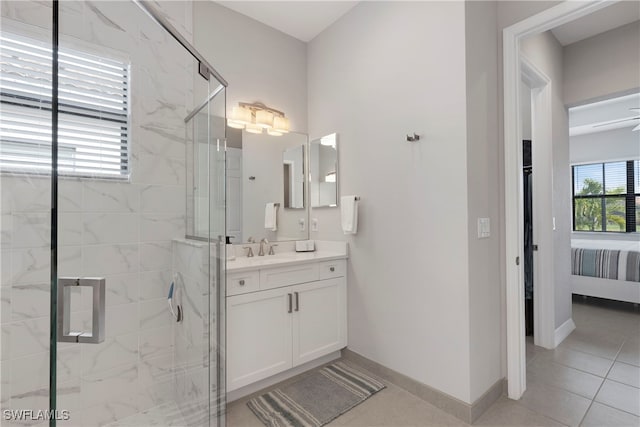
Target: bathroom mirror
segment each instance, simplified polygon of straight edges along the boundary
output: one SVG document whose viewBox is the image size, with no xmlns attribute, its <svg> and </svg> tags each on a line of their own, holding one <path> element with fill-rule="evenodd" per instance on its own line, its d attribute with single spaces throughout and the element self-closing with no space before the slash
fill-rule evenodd
<svg viewBox="0 0 640 427">
<path fill-rule="evenodd" d="M 310 146 L 310 204 L 312 208 L 323 207 L 336 207 L 338 204 L 338 175 L 337 134 L 334 133 L 311 141 Z"/>
<path fill-rule="evenodd" d="M 308 194 L 305 165 L 307 154 L 308 139 L 306 134 L 292 132 L 279 136 L 272 136 L 265 133 L 255 134 L 227 127 L 227 165 L 226 176 L 227 198 L 227 234 L 231 243 L 237 244 L 247 242 L 250 237 L 258 241 L 266 237 L 270 242 L 308 239 Z M 265 219 L 267 203 L 277 204 L 275 227 L 266 228 Z"/>
<path fill-rule="evenodd" d="M 284 207 L 288 209 L 304 209 L 305 205 L 304 200 L 305 168 L 304 167 L 304 145 L 299 145 L 294 147 L 288 148 L 283 151 L 283 176 L 284 180 L 283 185 L 283 192 Z"/>
</svg>

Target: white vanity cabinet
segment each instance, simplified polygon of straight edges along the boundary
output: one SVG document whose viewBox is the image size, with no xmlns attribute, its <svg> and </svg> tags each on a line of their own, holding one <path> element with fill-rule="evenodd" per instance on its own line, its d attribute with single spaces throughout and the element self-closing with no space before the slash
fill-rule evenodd
<svg viewBox="0 0 640 427">
<path fill-rule="evenodd" d="M 346 318 L 346 259 L 334 260 L 283 266 L 278 265 L 264 266 L 252 271 L 228 272 L 227 287 L 234 294 L 227 297 L 227 390 L 232 391 L 341 349 L 347 345 Z"/>
</svg>

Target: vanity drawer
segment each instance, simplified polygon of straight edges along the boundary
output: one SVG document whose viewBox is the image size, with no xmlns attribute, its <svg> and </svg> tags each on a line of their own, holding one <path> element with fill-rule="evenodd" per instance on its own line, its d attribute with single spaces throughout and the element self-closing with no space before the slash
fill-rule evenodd
<svg viewBox="0 0 640 427">
<path fill-rule="evenodd" d="M 318 280 L 319 274 L 318 263 L 310 263 L 294 266 L 264 269 L 260 270 L 260 289 L 262 290 L 286 286 Z"/>
<path fill-rule="evenodd" d="M 318 263 L 319 265 L 319 279 L 321 280 L 331 278 L 342 277 L 346 275 L 346 260 L 332 260 Z"/>
<path fill-rule="evenodd" d="M 229 274 L 227 278 L 227 296 L 242 294 L 259 290 L 259 281 L 260 275 L 258 271 L 248 271 L 250 272 L 234 273 Z"/>
</svg>

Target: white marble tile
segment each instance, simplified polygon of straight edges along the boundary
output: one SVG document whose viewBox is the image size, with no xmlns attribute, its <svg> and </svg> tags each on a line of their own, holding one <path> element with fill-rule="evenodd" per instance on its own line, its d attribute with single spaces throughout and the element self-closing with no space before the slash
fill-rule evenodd
<svg viewBox="0 0 640 427">
<path fill-rule="evenodd" d="M 50 290 L 52 286 L 48 283 L 43 284 L 13 285 L 12 290 L 12 296 L 11 319 L 14 321 L 18 321 L 39 318 L 49 316 L 51 295 Z"/>
<path fill-rule="evenodd" d="M 82 403 L 83 407 L 87 407 L 106 403 L 111 404 L 122 401 L 129 401 L 131 398 L 129 393 L 137 388 L 138 380 L 138 366 L 135 364 L 126 364 L 94 374 L 83 375 L 82 380 Z M 135 400 L 131 402 L 135 407 Z"/>
<path fill-rule="evenodd" d="M 10 359 L 12 355 L 11 348 L 11 333 L 12 329 L 11 324 L 0 324 L 0 360 L 6 360 Z"/>
<path fill-rule="evenodd" d="M 175 387 L 175 382 L 171 380 L 166 382 L 155 383 L 151 385 L 140 384 L 139 389 L 139 402 L 140 410 L 144 410 L 158 406 L 174 400 L 176 392 Z"/>
<path fill-rule="evenodd" d="M 169 354 L 163 356 L 151 358 L 146 358 L 140 361 L 140 365 L 139 378 L 141 385 L 151 385 L 163 382 L 172 381 L 174 372 L 173 355 Z"/>
<path fill-rule="evenodd" d="M 141 271 L 151 271 L 166 270 L 171 268 L 171 241 L 158 241 L 156 242 L 140 244 L 140 267 Z"/>
<path fill-rule="evenodd" d="M 135 20 L 141 12 L 133 4 L 117 2 L 102 1 L 98 2 L 89 2 L 85 4 L 84 22 L 86 30 L 86 37 L 95 45 L 111 49 L 130 53 L 135 50 L 137 39 L 135 31 Z"/>
<path fill-rule="evenodd" d="M 124 304 L 115 306 L 107 307 L 105 317 L 105 333 L 107 337 L 122 335 L 135 332 L 138 330 L 138 303 L 133 303 L 131 304 Z"/>
<path fill-rule="evenodd" d="M 11 313 L 12 293 L 12 289 L 9 287 L 0 287 L 0 324 L 4 324 L 11 321 Z"/>
<path fill-rule="evenodd" d="M 168 295 L 168 292 L 172 278 L 170 270 L 165 270 L 161 271 L 152 271 L 140 273 L 140 300 L 147 300 L 165 297 Z"/>
<path fill-rule="evenodd" d="M 13 248 L 27 248 L 50 247 L 51 237 L 51 228 L 50 215 L 47 213 L 37 213 L 21 212 L 13 214 L 13 231 L 12 244 Z"/>
<path fill-rule="evenodd" d="M 82 214 L 77 212 L 69 213 L 63 213 L 65 212 L 59 214 L 58 219 L 59 223 L 58 236 L 58 246 L 78 245 L 82 244 L 82 235 L 83 227 Z"/>
<path fill-rule="evenodd" d="M 13 215 L 9 213 L 2 213 L 0 216 L 0 249 L 9 249 L 12 247 L 13 227 Z"/>
<path fill-rule="evenodd" d="M 145 330 L 140 331 L 139 346 L 140 355 L 141 359 L 153 358 L 173 354 L 173 325 L 158 328 Z"/>
<path fill-rule="evenodd" d="M 139 268 L 139 249 L 137 244 L 125 244 L 119 245 L 115 244 L 113 245 L 92 245 L 83 247 L 83 274 L 86 276 L 103 276 L 124 273 L 130 273 L 137 272 Z"/>
<path fill-rule="evenodd" d="M 153 300 L 143 301 L 140 302 L 140 330 L 159 328 L 165 326 L 170 326 L 174 321 L 169 309 L 166 297 Z"/>
<path fill-rule="evenodd" d="M 27 356 L 10 360 L 13 377 L 13 381 L 11 387 L 13 397 L 20 395 L 31 393 L 40 389 L 44 389 L 48 388 L 49 380 L 49 352 L 43 352 Z M 59 384 L 80 378 L 80 346 L 67 347 L 69 348 L 60 349 L 57 353 L 56 367 L 57 371 L 57 381 Z"/>
<path fill-rule="evenodd" d="M 170 158 L 153 155 L 143 155 L 138 160 L 138 170 L 133 172 L 132 180 L 136 183 L 150 185 L 184 185 L 185 175 L 185 163 L 184 158 Z"/>
<path fill-rule="evenodd" d="M 12 281 L 12 255 L 11 250 L 0 250 L 0 287 L 6 287 L 11 285 Z"/>
<path fill-rule="evenodd" d="M 9 323 L 11 357 L 15 358 L 30 355 L 36 353 L 49 352 L 49 318 L 40 318 L 38 319 Z"/>
<path fill-rule="evenodd" d="M 86 182 L 84 185 L 83 212 L 95 212 L 99 213 L 116 212 L 126 213 L 127 212 L 136 212 L 139 208 L 139 188 L 135 185 L 128 183 L 104 182 Z"/>
<path fill-rule="evenodd" d="M 178 213 L 184 216 L 185 208 L 185 190 L 183 186 L 153 185 L 142 186 L 140 192 L 141 212 L 148 213 Z"/>
<path fill-rule="evenodd" d="M 154 214 L 148 213 L 141 215 L 140 230 L 140 238 L 142 242 L 161 241 L 169 241 L 175 238 L 179 238 L 184 237 L 185 230 L 184 216 L 177 214 Z"/>
<path fill-rule="evenodd" d="M 59 180 L 58 197 L 58 207 L 59 213 L 81 212 L 82 210 L 83 184 L 81 180 L 77 178 L 65 178 Z M 65 1 L 64 4 L 75 3 L 79 2 L 71 2 Z M 61 15 L 65 14 L 61 11 Z"/>
<path fill-rule="evenodd" d="M 11 396 L 11 384 L 12 372 L 10 362 L 4 362 L 0 361 L 0 407 L 5 408 L 9 403 Z"/>
<path fill-rule="evenodd" d="M 118 275 L 106 276 L 106 306 L 112 306 L 137 302 L 139 298 L 139 275 L 136 273 L 127 273 Z"/>
<path fill-rule="evenodd" d="M 108 370 L 124 364 L 131 365 L 136 363 L 138 359 L 138 334 L 134 332 L 130 334 L 106 338 L 104 342 L 99 344 L 83 346 L 82 351 L 82 371 L 83 375 L 89 375 L 98 373 L 102 371 Z"/>
<path fill-rule="evenodd" d="M 134 415 L 139 411 L 138 398 L 136 392 L 125 391 L 118 398 L 114 398 L 97 405 L 89 407 L 84 407 L 81 412 L 82 426 L 101 426 L 116 422 L 121 419 Z"/>
<path fill-rule="evenodd" d="M 78 277 L 83 275 L 82 250 L 82 246 L 61 246 L 58 251 L 58 277 Z"/>
<path fill-rule="evenodd" d="M 134 213 L 85 213 L 83 216 L 83 243 L 86 245 L 92 244 L 127 243 L 137 243 L 139 239 L 138 215 Z"/>
<path fill-rule="evenodd" d="M 51 4 L 46 2 L 32 1 L 2 1 L 2 16 L 10 18 L 13 20 L 46 29 L 51 29 L 52 25 L 52 11 Z"/>
<path fill-rule="evenodd" d="M 20 284 L 43 283 L 48 281 L 50 277 L 50 250 L 47 246 L 42 248 L 16 249 L 12 251 L 12 284 Z"/>
<path fill-rule="evenodd" d="M 3 180 L 3 192 L 8 192 L 12 212 L 26 212 L 35 213 L 37 212 L 46 213 L 50 211 L 51 207 L 50 179 L 44 178 L 23 176 L 7 177 Z"/>
<path fill-rule="evenodd" d="M 184 125 L 174 127 L 177 130 L 169 130 L 164 127 L 148 126 L 140 126 L 137 133 L 138 149 L 138 154 L 155 155 L 172 158 L 181 158 L 185 156 L 185 148 Z M 178 114 L 184 109 L 169 105 L 164 105 L 156 99 L 156 113 L 164 108 L 169 109 L 172 116 Z M 174 122 L 177 117 L 173 117 Z"/>
</svg>

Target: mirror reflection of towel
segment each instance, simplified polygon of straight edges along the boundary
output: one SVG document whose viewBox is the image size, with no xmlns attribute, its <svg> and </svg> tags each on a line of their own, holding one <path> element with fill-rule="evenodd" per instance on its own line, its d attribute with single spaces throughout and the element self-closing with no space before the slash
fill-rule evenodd
<svg viewBox="0 0 640 427">
<path fill-rule="evenodd" d="M 341 197 L 341 223 L 344 234 L 357 234 L 358 212 L 358 206 L 357 197 L 353 195 Z"/>
<path fill-rule="evenodd" d="M 271 202 L 266 204 L 265 211 L 265 229 L 273 231 L 277 231 L 277 205 Z"/>
</svg>

